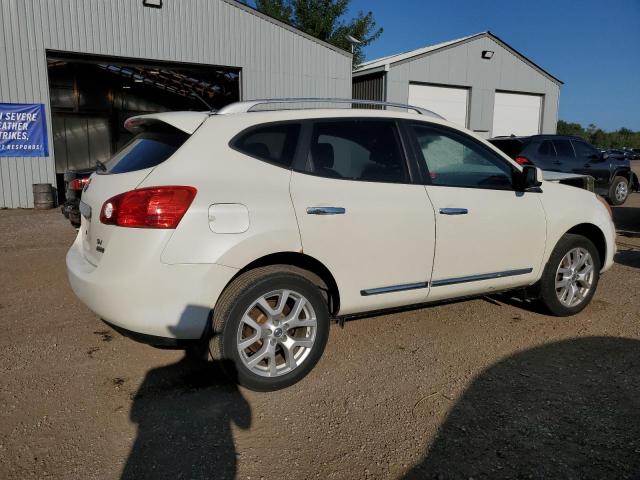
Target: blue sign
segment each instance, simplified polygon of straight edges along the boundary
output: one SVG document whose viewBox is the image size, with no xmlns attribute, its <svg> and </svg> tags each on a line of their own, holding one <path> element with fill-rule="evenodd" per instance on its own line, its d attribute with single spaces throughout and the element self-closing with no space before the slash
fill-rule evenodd
<svg viewBox="0 0 640 480">
<path fill-rule="evenodd" d="M 48 144 L 44 104 L 22 104 L 0 103 L 0 157 L 31 157 L 48 156 Z"/>
</svg>

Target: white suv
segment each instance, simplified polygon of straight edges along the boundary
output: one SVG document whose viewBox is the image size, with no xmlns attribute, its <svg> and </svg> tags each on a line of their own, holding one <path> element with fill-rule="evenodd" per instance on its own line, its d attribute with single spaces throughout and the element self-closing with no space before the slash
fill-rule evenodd
<svg viewBox="0 0 640 480">
<path fill-rule="evenodd" d="M 144 115 L 127 120 L 126 127 L 138 135 L 94 175 L 81 197 L 82 226 L 66 258 L 70 283 L 77 296 L 109 324 L 131 337 L 157 345 L 180 345 L 189 340 L 208 341 L 210 354 L 235 368 L 238 382 L 254 390 L 274 390 L 296 383 L 314 367 L 325 348 L 331 318 L 342 319 L 353 314 L 528 287 L 553 315 L 573 315 L 590 303 L 601 273 L 611 267 L 615 250 L 615 231 L 607 203 L 587 190 L 541 181 L 541 171 L 519 165 L 480 137 L 425 111 L 340 108 L 250 111 L 282 101 L 235 103 L 216 113 L 179 112 Z"/>
</svg>

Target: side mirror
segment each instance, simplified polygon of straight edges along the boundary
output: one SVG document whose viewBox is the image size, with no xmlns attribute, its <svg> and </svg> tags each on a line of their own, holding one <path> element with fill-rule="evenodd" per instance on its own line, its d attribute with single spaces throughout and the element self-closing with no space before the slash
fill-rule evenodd
<svg viewBox="0 0 640 480">
<path fill-rule="evenodd" d="M 514 180 L 514 186 L 517 191 L 525 191 L 538 188 L 542 185 L 543 173 L 541 169 L 531 165 L 524 165 L 521 172 L 517 172 Z"/>
<path fill-rule="evenodd" d="M 610 155 L 606 152 L 602 152 L 601 156 L 600 157 L 602 161 L 604 161 L 608 160 L 609 156 Z"/>
</svg>

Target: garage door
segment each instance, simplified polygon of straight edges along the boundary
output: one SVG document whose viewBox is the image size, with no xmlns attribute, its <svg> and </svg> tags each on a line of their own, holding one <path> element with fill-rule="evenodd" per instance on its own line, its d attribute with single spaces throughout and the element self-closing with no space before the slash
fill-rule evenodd
<svg viewBox="0 0 640 480">
<path fill-rule="evenodd" d="M 442 116 L 446 119 L 452 122 L 465 127 L 467 126 L 468 99 L 468 89 L 464 88 L 447 87 L 417 84 L 409 84 L 409 98 L 408 103 L 412 105 L 428 109 Z"/>
<path fill-rule="evenodd" d="M 496 92 L 495 96 L 494 113 L 492 135 L 497 136 L 522 135 L 531 135 L 540 133 L 540 117 L 542 102 L 542 96 L 501 92 Z"/>
</svg>

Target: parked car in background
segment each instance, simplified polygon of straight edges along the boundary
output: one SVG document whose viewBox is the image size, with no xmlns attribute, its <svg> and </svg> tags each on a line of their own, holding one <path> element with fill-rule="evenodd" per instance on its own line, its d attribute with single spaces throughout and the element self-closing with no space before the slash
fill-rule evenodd
<svg viewBox="0 0 640 480">
<path fill-rule="evenodd" d="M 578 137 L 555 135 L 534 135 L 518 137 L 498 137 L 488 140 L 493 144 L 515 160 L 518 164 L 525 165 L 529 164 L 534 165 L 546 171 L 553 171 L 589 175 L 594 178 L 594 188 L 595 192 L 607 198 L 612 205 L 621 205 L 626 201 L 630 192 L 638 189 L 638 178 L 631 169 L 629 159 L 624 156 L 617 157 L 606 152 L 602 152 Z"/>
<path fill-rule="evenodd" d="M 610 149 L 606 151 L 610 158 L 618 159 L 619 160 L 631 159 L 631 153 L 625 150 L 619 149 Z"/>
<path fill-rule="evenodd" d="M 89 180 L 91 174 L 95 172 L 95 168 L 90 169 L 70 170 L 64 173 L 65 201 L 61 207 L 61 211 L 65 217 L 69 219 L 71 224 L 78 229 L 81 223 L 79 206 L 82 192 Z"/>
<path fill-rule="evenodd" d="M 177 345 L 188 340 L 208 344 L 209 355 L 233 366 L 235 380 L 254 390 L 276 390 L 303 379 L 319 360 L 329 336 L 329 319 L 525 287 L 555 316 L 572 316 L 586 307 L 594 296 L 600 274 L 612 266 L 615 249 L 615 230 L 608 204 L 592 192 L 542 180 L 542 171 L 530 165 L 520 165 L 484 140 L 430 112 L 411 106 L 421 114 L 375 109 L 323 109 L 251 111 L 256 106 L 309 103 L 309 99 L 243 102 L 229 105 L 218 112 L 185 112 L 150 114 L 129 119 L 125 126 L 139 135 L 92 177 L 81 201 L 82 225 L 66 259 L 69 281 L 76 295 L 107 322 L 132 337 L 157 345 Z M 350 103 L 354 101 L 321 99 L 320 103 Z"/>
<path fill-rule="evenodd" d="M 624 150 L 627 152 L 629 160 L 640 160 L 640 149 L 627 148 L 627 149 Z"/>
</svg>

